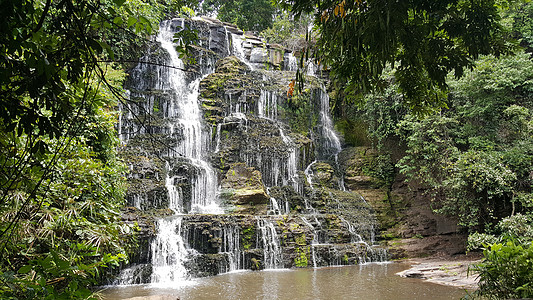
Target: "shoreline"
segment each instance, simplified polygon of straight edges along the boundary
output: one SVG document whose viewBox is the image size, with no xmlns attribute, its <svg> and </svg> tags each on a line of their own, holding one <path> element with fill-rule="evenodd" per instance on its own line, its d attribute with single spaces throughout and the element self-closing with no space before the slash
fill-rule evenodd
<svg viewBox="0 0 533 300">
<path fill-rule="evenodd" d="M 468 274 L 469 265 L 480 262 L 481 257 L 477 255 L 459 255 L 461 256 L 449 257 L 438 257 L 416 258 L 412 258 L 404 260 L 400 260 L 397 262 L 407 263 L 412 266 L 406 270 L 396 273 L 397 276 L 408 278 L 420 279 L 424 281 L 442 285 L 452 286 L 469 290 L 473 290 L 477 289 L 478 279 L 477 274 L 473 273 Z"/>
</svg>

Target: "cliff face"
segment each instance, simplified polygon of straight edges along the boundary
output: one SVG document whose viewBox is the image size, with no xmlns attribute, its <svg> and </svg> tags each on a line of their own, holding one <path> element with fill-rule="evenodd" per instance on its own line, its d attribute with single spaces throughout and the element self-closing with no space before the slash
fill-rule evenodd
<svg viewBox="0 0 533 300">
<path fill-rule="evenodd" d="M 140 64 L 131 70 L 128 85 L 130 101 L 121 107 L 120 136 L 123 143 L 122 156 L 129 164 L 128 212 L 124 221 L 139 224 L 140 254 L 133 256 L 132 267 L 122 272 L 120 283 L 160 282 L 162 277 L 206 276 L 237 269 L 282 268 L 350 264 L 387 259 L 385 250 L 374 247 L 377 224 L 373 210 L 359 194 L 346 190 L 343 170 L 339 164 L 341 142 L 334 132 L 329 115 L 329 99 L 322 81 L 308 73 L 301 95 L 288 94 L 289 85 L 295 76 L 295 59 L 292 54 L 275 45 L 269 45 L 254 37 L 246 36 L 233 26 L 209 19 L 174 19 L 162 23 L 160 33 L 142 60 L 149 63 Z M 187 27 L 198 31 L 198 43 L 193 47 L 189 61 L 179 60 L 171 42 L 171 35 Z M 161 256 L 167 257 L 164 263 L 158 260 Z M 172 270 L 161 274 L 164 268 Z"/>
</svg>

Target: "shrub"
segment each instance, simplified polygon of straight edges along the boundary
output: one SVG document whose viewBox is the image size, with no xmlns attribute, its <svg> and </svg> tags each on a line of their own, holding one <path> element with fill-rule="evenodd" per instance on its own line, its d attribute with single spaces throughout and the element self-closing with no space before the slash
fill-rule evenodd
<svg viewBox="0 0 533 300">
<path fill-rule="evenodd" d="M 511 241 L 504 244 L 498 243 L 494 244 L 484 251 L 484 260 L 473 267 L 474 271 L 479 273 L 479 289 L 476 293 L 481 296 L 490 299 L 529 298 L 533 297 L 533 245 L 526 246 L 518 245 Z"/>
</svg>

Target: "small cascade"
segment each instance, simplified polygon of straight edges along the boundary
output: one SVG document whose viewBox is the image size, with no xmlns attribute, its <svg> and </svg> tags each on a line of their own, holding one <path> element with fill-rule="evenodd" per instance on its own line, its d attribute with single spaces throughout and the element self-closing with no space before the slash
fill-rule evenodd
<svg viewBox="0 0 533 300">
<path fill-rule="evenodd" d="M 352 244 L 353 243 L 363 243 L 367 245 L 369 245 L 367 243 L 363 241 L 362 237 L 360 235 L 355 229 L 353 225 L 341 216 L 339 216 L 339 218 L 346 226 L 350 234 Z"/>
<path fill-rule="evenodd" d="M 291 138 L 287 136 L 281 124 L 279 126 L 280 137 L 289 150 L 289 154 L 287 158 L 282 161 L 277 160 L 273 160 L 274 164 L 272 170 L 273 180 L 269 182 L 274 185 L 279 185 L 281 180 L 281 185 L 292 185 L 297 192 L 301 194 L 303 193 L 303 187 L 300 183 L 297 166 L 298 166 L 298 161 L 297 148 Z M 259 98 L 257 102 L 257 115 L 261 118 L 267 119 L 278 123 L 278 97 L 276 93 L 271 91 L 261 90 Z M 281 172 L 277 169 L 283 164 Z"/>
<path fill-rule="evenodd" d="M 167 218 L 159 219 L 157 223 L 158 233 L 151 245 L 152 268 L 151 283 L 166 285 L 171 285 L 177 282 L 182 281 L 187 279 L 187 271 L 184 265 L 188 253 L 181 235 L 181 225 L 182 217 L 177 216 Z"/>
<path fill-rule="evenodd" d="M 338 154 L 342 149 L 340 140 L 335 132 L 333 128 L 333 123 L 330 117 L 330 113 L 329 112 L 330 108 L 329 103 L 329 96 L 325 90 L 321 89 L 317 91 L 320 102 L 320 122 L 322 130 L 322 135 L 324 139 L 323 143 L 324 151 L 328 154 L 334 155 L 336 162 Z"/>
<path fill-rule="evenodd" d="M 326 155 L 333 155 L 334 160 L 336 169 L 339 170 L 340 168 L 338 160 L 338 155 L 342 150 L 342 148 L 340 140 L 334 129 L 329 110 L 330 110 L 329 101 L 330 99 L 328 93 L 325 91 L 323 85 L 319 92 L 318 96 L 320 100 L 320 118 L 322 126 L 322 135 L 324 138 L 323 146 L 323 150 Z M 343 176 L 339 176 L 339 183 L 338 181 L 339 190 L 344 191 L 346 190 Z"/>
<path fill-rule="evenodd" d="M 228 259 L 228 265 L 226 270 L 223 270 L 223 272 L 229 272 L 244 269 L 244 253 L 240 249 L 240 229 L 236 226 L 232 226 L 224 223 L 222 230 L 222 246 L 219 252 L 227 255 Z"/>
<path fill-rule="evenodd" d="M 306 72 L 308 76 L 316 76 L 317 67 L 312 61 L 308 61 L 307 66 L 307 72 Z"/>
<path fill-rule="evenodd" d="M 294 56 L 292 52 L 288 53 L 285 57 L 286 59 L 285 66 L 285 70 L 290 71 L 296 72 L 298 69 L 298 61 L 296 57 Z"/>
<path fill-rule="evenodd" d="M 216 140 L 215 149 L 215 153 L 218 153 L 220 150 L 220 141 L 221 133 L 222 123 L 218 123 L 216 127 Z"/>
<path fill-rule="evenodd" d="M 270 197 L 269 202 L 270 200 L 269 207 L 269 212 L 270 214 L 281 215 L 285 215 L 289 214 L 290 211 L 289 206 L 289 202 L 287 201 L 279 200 L 273 197 Z M 267 187 L 267 194 L 270 195 L 270 189 L 271 188 Z"/>
<path fill-rule="evenodd" d="M 296 148 L 291 138 L 286 136 L 282 128 L 280 126 L 280 135 L 283 141 L 287 146 L 290 150 L 289 155 L 286 162 L 286 169 L 287 171 L 286 178 L 283 178 L 283 185 L 291 184 L 294 188 L 297 193 L 303 193 L 303 187 L 301 187 L 299 177 L 297 171 L 297 164 L 298 166 Z"/>
<path fill-rule="evenodd" d="M 312 166 L 317 163 L 317 160 L 314 160 L 312 163 L 307 166 L 304 172 L 305 175 L 308 183 L 311 189 L 314 190 L 313 183 L 313 177 L 314 175 L 312 170 Z"/>
<path fill-rule="evenodd" d="M 276 92 L 261 90 L 260 95 L 258 101 L 258 116 L 272 120 L 277 120 L 278 114 L 278 98 Z"/>
<path fill-rule="evenodd" d="M 229 35 L 230 35 L 226 27 L 224 25 L 223 29 L 224 28 L 225 35 L 225 39 L 227 47 L 227 51 L 228 55 L 232 53 L 230 48 L 231 44 L 229 39 Z"/>
<path fill-rule="evenodd" d="M 260 233 L 258 244 L 261 243 L 263 250 L 263 260 L 265 269 L 277 269 L 282 267 L 282 255 L 279 237 L 277 233 L 274 224 L 270 220 L 263 218 L 257 217 L 257 228 L 259 229 Z"/>
<path fill-rule="evenodd" d="M 243 37 L 239 35 L 231 33 L 233 49 L 232 54 L 238 58 L 250 68 L 250 70 L 254 70 L 255 69 L 246 57 L 245 53 L 244 52 L 243 41 Z"/>
<path fill-rule="evenodd" d="M 176 213 L 182 213 L 182 209 L 183 205 L 182 200 L 182 192 L 180 188 L 176 187 L 175 182 L 176 178 L 174 176 L 170 176 L 172 170 L 168 161 L 165 164 L 167 172 L 167 176 L 165 180 L 165 186 L 167 190 L 168 194 L 169 201 L 168 208 L 172 209 Z"/>
</svg>

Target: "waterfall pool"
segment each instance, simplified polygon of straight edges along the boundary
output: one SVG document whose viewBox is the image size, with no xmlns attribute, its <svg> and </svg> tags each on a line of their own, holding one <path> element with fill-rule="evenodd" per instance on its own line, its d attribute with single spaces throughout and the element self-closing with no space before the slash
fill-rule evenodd
<svg viewBox="0 0 533 300">
<path fill-rule="evenodd" d="M 230 299 L 234 300 L 247 299 L 349 299 L 406 300 L 429 299 L 434 300 L 459 299 L 466 294 L 465 290 L 460 288 L 429 283 L 418 279 L 402 278 L 394 274 L 408 268 L 410 264 L 402 263 L 374 263 L 354 266 L 254 271 L 238 271 L 211 277 L 200 278 L 181 284 L 177 283 L 173 288 L 157 287 L 149 285 L 137 285 L 109 287 L 101 292 L 105 300 L 144 299 L 162 300 L 215 299 Z"/>
</svg>

